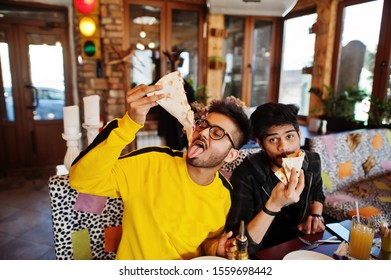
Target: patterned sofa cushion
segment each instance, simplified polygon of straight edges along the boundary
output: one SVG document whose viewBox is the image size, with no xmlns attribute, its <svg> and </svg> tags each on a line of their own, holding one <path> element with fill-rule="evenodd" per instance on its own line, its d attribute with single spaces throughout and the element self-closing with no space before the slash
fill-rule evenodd
<svg viewBox="0 0 391 280">
<path fill-rule="evenodd" d="M 355 213 L 355 203 L 357 200 L 359 209 L 373 208 L 372 213 L 375 214 L 375 218 L 380 225 L 380 220 L 384 219 L 387 221 L 391 221 L 391 175 L 386 175 L 384 176 L 376 177 L 371 179 L 365 180 L 345 186 L 331 194 L 326 195 L 325 207 L 324 208 L 324 213 L 340 221 L 347 219 L 350 219 L 349 212 Z M 374 210 L 379 210 L 381 214 L 379 214 Z M 363 214 L 360 209 L 360 214 Z"/>
<path fill-rule="evenodd" d="M 345 132 L 312 137 L 306 140 L 306 148 L 310 150 L 319 153 L 322 165 L 322 176 L 326 198 L 326 202 L 324 212 L 330 216 L 338 220 L 343 220 L 349 218 L 348 212 L 355 209 L 355 202 L 358 201 L 360 208 L 371 206 L 381 211 L 382 215 L 377 215 L 377 219 L 390 218 L 391 212 L 391 133 L 389 129 L 365 129 Z"/>
<path fill-rule="evenodd" d="M 52 212 L 52 217 L 56 258 L 60 260 L 79 259 L 102 259 L 106 260 L 115 259 L 116 252 L 122 232 L 121 226 L 122 222 L 123 204 L 120 198 L 115 199 L 111 198 L 89 195 L 80 193 L 74 189 L 69 184 L 69 179 L 68 175 L 58 175 L 50 177 L 48 183 Z"/>
<path fill-rule="evenodd" d="M 319 153 L 322 164 L 322 177 L 324 185 L 324 193 L 330 194 L 344 186 L 356 182 L 386 174 L 391 172 L 391 131 L 388 129 L 365 129 L 353 131 L 337 133 L 307 138 L 306 145 L 309 150 Z"/>
</svg>

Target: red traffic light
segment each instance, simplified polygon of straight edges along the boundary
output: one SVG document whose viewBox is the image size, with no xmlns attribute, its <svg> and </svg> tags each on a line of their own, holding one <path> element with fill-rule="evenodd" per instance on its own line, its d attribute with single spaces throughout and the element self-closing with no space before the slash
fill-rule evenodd
<svg viewBox="0 0 391 280">
<path fill-rule="evenodd" d="M 94 9 L 96 5 L 96 0 L 74 0 L 74 4 L 77 9 L 80 13 L 87 14 L 91 13 Z"/>
</svg>

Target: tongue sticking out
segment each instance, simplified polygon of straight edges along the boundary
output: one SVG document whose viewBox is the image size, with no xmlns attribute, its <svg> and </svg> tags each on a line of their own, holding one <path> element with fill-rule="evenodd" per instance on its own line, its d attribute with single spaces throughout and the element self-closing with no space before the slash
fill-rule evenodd
<svg viewBox="0 0 391 280">
<path fill-rule="evenodd" d="M 204 149 L 202 147 L 195 145 L 193 146 L 189 149 L 188 156 L 189 158 L 193 158 L 198 156 L 204 152 Z"/>
</svg>

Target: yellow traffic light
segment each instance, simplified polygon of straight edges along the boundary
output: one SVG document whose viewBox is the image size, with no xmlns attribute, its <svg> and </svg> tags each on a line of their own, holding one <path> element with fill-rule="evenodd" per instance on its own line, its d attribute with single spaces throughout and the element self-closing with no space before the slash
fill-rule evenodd
<svg viewBox="0 0 391 280">
<path fill-rule="evenodd" d="M 80 31 L 83 36 L 90 37 L 94 35 L 97 29 L 97 24 L 92 17 L 88 16 L 87 16 L 80 18 L 79 27 Z"/>
</svg>

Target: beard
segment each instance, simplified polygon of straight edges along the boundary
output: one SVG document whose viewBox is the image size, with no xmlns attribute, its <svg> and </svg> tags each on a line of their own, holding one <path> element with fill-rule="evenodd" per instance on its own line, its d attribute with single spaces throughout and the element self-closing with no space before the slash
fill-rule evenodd
<svg viewBox="0 0 391 280">
<path fill-rule="evenodd" d="M 197 157 L 195 158 L 186 158 L 186 162 L 190 165 L 194 167 L 203 168 L 213 168 L 217 167 L 221 165 L 225 158 L 228 154 L 230 150 L 227 150 L 227 152 L 223 154 L 217 155 L 218 154 L 213 154 L 206 159 L 202 159 Z"/>
</svg>

